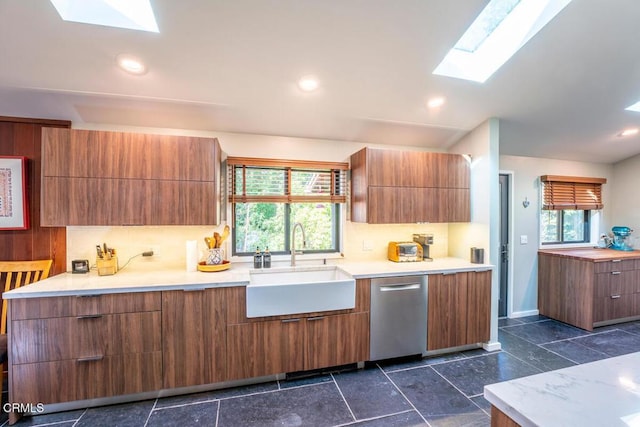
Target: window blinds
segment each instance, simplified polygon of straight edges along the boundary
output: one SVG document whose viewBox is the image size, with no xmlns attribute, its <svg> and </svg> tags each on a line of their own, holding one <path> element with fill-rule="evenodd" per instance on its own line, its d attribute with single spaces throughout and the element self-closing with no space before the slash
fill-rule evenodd
<svg viewBox="0 0 640 427">
<path fill-rule="evenodd" d="M 228 167 L 229 201 L 233 203 L 250 202 L 291 203 L 298 202 L 319 202 L 342 203 L 346 202 L 347 177 L 348 163 L 278 160 L 250 158 L 227 157 L 227 163 Z"/>
<path fill-rule="evenodd" d="M 545 175 L 540 177 L 543 184 L 543 210 L 595 210 L 603 208 L 601 186 L 606 183 L 606 178 L 600 178 L 581 177 L 563 176 Z"/>
</svg>

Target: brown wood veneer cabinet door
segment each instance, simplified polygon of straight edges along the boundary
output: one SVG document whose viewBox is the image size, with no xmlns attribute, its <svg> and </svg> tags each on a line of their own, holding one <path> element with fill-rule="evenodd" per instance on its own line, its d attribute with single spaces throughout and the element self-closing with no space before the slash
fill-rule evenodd
<svg viewBox="0 0 640 427">
<path fill-rule="evenodd" d="M 470 175 L 468 162 L 460 155 L 455 154 L 372 149 L 366 148 L 351 155 L 351 176 L 352 180 L 351 203 L 351 220 L 355 222 L 382 223 L 448 222 L 470 222 Z"/>
<path fill-rule="evenodd" d="M 262 321 L 231 325 L 227 326 L 227 346 L 228 350 L 227 361 L 228 376 L 229 380 L 263 376 L 304 370 L 305 327 L 302 319 L 289 319 L 285 320 Z"/>
<path fill-rule="evenodd" d="M 458 346 L 466 344 L 467 336 L 467 273 L 445 274 L 428 275 L 428 321 L 427 350 L 434 350 Z"/>
<path fill-rule="evenodd" d="M 467 295 L 468 310 L 467 311 L 467 331 L 466 344 L 480 343 L 489 341 L 490 337 L 491 303 L 491 271 L 485 271 L 481 272 L 468 272 Z"/>
<path fill-rule="evenodd" d="M 369 355 L 369 313 L 355 313 L 349 314 L 306 318 L 306 354 L 305 369 L 309 370 L 354 363 L 367 360 Z"/>
<path fill-rule="evenodd" d="M 217 223 L 217 200 L 221 154 L 217 139 L 204 138 L 45 128 L 43 132 L 42 145 L 43 160 L 41 211 L 43 225 L 208 225 Z M 63 200 L 69 203 L 59 203 Z"/>
<path fill-rule="evenodd" d="M 163 388 L 172 388 L 214 383 L 226 380 L 226 329 L 224 305 L 224 288 L 193 291 L 162 291 L 162 318 L 164 371 Z"/>
</svg>

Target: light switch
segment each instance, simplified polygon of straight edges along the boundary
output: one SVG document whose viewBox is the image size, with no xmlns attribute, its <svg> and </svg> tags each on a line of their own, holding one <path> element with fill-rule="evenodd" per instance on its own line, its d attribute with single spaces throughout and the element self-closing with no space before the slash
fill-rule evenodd
<svg viewBox="0 0 640 427">
<path fill-rule="evenodd" d="M 521 235 L 520 238 L 520 244 L 524 245 L 528 243 L 528 236 L 526 235 Z"/>
<path fill-rule="evenodd" d="M 365 251 L 372 251 L 373 249 L 373 241 L 371 240 L 363 240 L 362 245 L 362 250 Z"/>
</svg>

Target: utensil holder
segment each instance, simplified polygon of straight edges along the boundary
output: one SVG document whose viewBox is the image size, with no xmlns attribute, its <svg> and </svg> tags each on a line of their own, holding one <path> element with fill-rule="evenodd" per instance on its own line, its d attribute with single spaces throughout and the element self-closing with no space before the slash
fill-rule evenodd
<svg viewBox="0 0 640 427">
<path fill-rule="evenodd" d="M 97 271 L 99 276 L 113 275 L 117 273 L 118 269 L 118 264 L 117 257 L 112 257 L 109 259 L 99 259 L 101 258 L 96 259 L 96 265 Z"/>
<path fill-rule="evenodd" d="M 205 265 L 219 265 L 223 263 L 224 259 L 224 250 L 221 248 L 214 248 L 205 250 Z"/>
<path fill-rule="evenodd" d="M 481 248 L 472 247 L 470 251 L 470 262 L 476 264 L 483 264 L 484 262 L 484 250 L 485 249 Z"/>
</svg>

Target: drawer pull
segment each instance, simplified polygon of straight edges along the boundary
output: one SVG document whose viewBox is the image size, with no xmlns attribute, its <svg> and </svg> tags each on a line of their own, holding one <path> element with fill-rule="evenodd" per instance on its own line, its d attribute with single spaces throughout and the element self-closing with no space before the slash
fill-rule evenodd
<svg viewBox="0 0 640 427">
<path fill-rule="evenodd" d="M 325 316 L 318 316 L 314 317 L 311 317 L 306 320 L 310 321 L 314 321 L 321 320 L 325 318 Z"/>
<path fill-rule="evenodd" d="M 96 319 L 101 318 L 104 316 L 100 314 L 93 314 L 91 315 L 82 315 L 75 317 L 78 319 Z"/>
<path fill-rule="evenodd" d="M 610 261 L 613 263 L 618 263 L 622 261 L 621 259 L 615 259 Z"/>
<path fill-rule="evenodd" d="M 611 299 L 619 299 L 621 296 L 622 295 L 611 295 Z"/>
<path fill-rule="evenodd" d="M 77 295 L 77 298 L 96 298 L 101 296 L 101 294 L 90 294 L 86 295 Z"/>
<path fill-rule="evenodd" d="M 300 318 L 295 318 L 291 319 L 284 319 L 280 322 L 284 323 L 288 323 L 299 322 L 300 320 Z"/>
<path fill-rule="evenodd" d="M 200 292 L 205 290 L 205 288 L 184 288 L 183 291 L 186 292 Z"/>
<path fill-rule="evenodd" d="M 613 275 L 619 275 L 622 273 L 619 271 L 614 271 L 610 273 Z"/>
<path fill-rule="evenodd" d="M 79 363 L 91 362 L 96 361 L 100 361 L 104 359 L 104 356 L 102 355 L 97 355 L 99 356 L 94 356 L 82 358 L 78 358 L 77 361 Z"/>
</svg>

